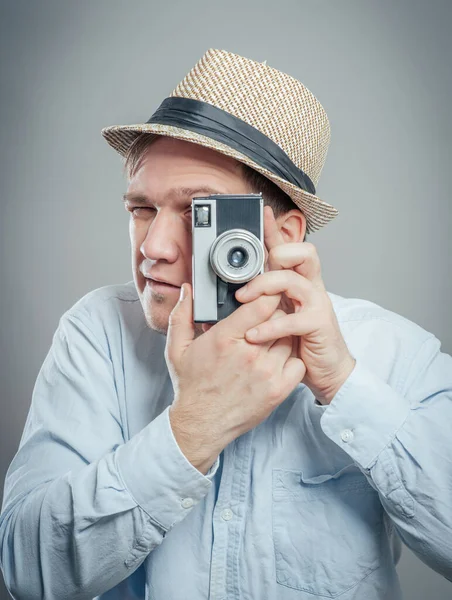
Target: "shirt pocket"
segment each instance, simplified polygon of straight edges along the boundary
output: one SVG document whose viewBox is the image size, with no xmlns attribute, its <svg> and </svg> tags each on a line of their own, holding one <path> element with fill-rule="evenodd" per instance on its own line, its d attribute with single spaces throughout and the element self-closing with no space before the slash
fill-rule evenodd
<svg viewBox="0 0 452 600">
<path fill-rule="evenodd" d="M 272 469 L 272 528 L 276 567 L 276 579 L 279 584 L 316 595 L 334 599 L 354 587 L 380 565 L 383 522 L 383 509 L 377 493 L 357 467 L 349 467 L 334 474 L 307 478 L 299 471 Z"/>
</svg>

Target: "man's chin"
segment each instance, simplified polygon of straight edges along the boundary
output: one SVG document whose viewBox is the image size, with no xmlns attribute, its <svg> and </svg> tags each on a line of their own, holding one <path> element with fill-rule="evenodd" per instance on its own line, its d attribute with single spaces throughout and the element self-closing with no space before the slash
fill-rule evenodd
<svg viewBox="0 0 452 600">
<path fill-rule="evenodd" d="M 156 332 L 165 336 L 167 335 L 168 327 L 168 326 L 161 325 L 160 323 L 156 322 L 152 319 L 146 319 L 147 324 L 149 328 Z"/>
<path fill-rule="evenodd" d="M 169 315 L 171 311 L 166 314 L 161 314 L 161 313 L 156 306 L 156 310 L 152 310 L 152 307 L 145 307 L 144 310 L 145 319 L 147 324 L 149 328 L 158 333 L 166 336 L 168 332 Z M 199 337 L 203 333 L 201 324 L 194 324 L 195 332 L 195 339 Z"/>
<path fill-rule="evenodd" d="M 147 324 L 149 328 L 163 335 L 167 335 L 168 329 L 169 314 L 166 315 L 156 314 L 160 311 L 152 311 L 147 306 L 144 310 L 145 319 Z"/>
</svg>

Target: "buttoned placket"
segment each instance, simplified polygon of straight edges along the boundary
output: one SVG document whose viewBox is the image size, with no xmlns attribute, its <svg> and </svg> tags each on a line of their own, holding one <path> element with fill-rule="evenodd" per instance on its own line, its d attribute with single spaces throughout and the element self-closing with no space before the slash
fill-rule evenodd
<svg viewBox="0 0 452 600">
<path fill-rule="evenodd" d="M 238 600 L 241 596 L 239 586 L 239 554 L 241 546 L 249 489 L 251 461 L 251 448 L 253 436 L 253 429 L 227 445 L 221 455 L 222 469 L 217 500 L 213 514 L 213 543 L 211 559 L 210 600 Z"/>
</svg>

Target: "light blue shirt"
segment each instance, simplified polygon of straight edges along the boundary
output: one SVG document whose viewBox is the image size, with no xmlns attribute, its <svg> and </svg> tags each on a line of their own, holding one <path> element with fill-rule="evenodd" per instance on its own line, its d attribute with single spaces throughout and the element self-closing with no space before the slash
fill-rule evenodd
<svg viewBox="0 0 452 600">
<path fill-rule="evenodd" d="M 356 366 L 329 406 L 318 406 L 310 390 L 302 384 L 261 424 L 227 446 L 205 477 L 190 464 L 177 445 L 167 415 L 174 393 L 164 358 L 165 337 L 148 328 L 133 282 L 93 290 L 62 316 L 51 347 L 39 373 L 20 446 L 8 470 L 0 526 L 0 557 L 6 583 L 15 598 L 58 600 L 106 599 L 193 600 L 306 600 L 336 598 L 343 600 L 390 600 L 402 598 L 395 567 L 401 551 L 399 536 L 422 560 L 452 580 L 452 357 L 440 351 L 440 340 L 416 324 L 369 301 L 329 294 L 350 352 L 356 359 Z"/>
</svg>

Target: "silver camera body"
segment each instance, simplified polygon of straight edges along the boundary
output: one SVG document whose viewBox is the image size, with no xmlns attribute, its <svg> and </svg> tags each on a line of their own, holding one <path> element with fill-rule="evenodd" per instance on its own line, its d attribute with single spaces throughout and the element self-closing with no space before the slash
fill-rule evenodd
<svg viewBox="0 0 452 600">
<path fill-rule="evenodd" d="M 235 297 L 235 291 L 264 271 L 263 199 L 261 194 L 230 195 L 221 194 L 192 198 L 192 274 L 194 323 L 215 323 L 225 318 L 241 305 Z"/>
</svg>

